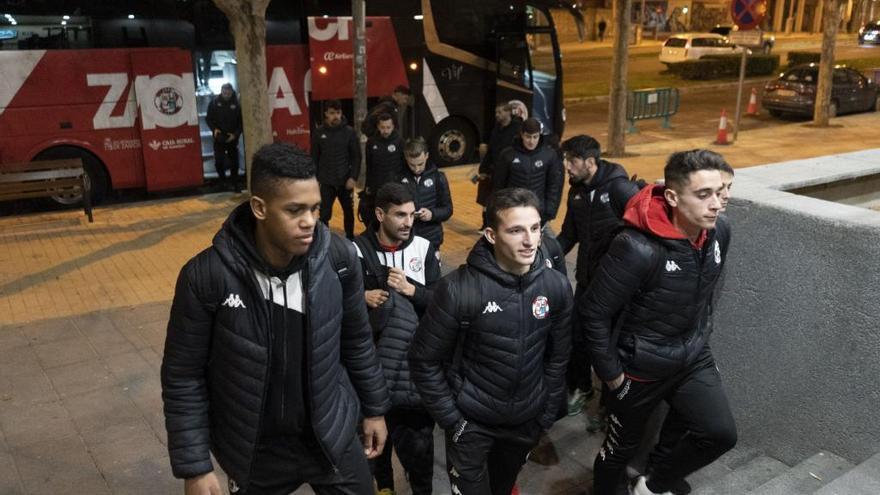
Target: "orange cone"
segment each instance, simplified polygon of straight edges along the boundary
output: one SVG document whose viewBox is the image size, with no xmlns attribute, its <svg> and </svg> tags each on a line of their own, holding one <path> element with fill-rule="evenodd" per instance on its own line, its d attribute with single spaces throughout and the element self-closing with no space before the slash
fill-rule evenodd
<svg viewBox="0 0 880 495">
<path fill-rule="evenodd" d="M 727 116 L 726 111 L 722 108 L 719 124 L 716 141 L 713 143 L 719 145 L 725 145 L 729 144 L 727 138 Z"/>
<path fill-rule="evenodd" d="M 746 114 L 750 116 L 758 116 L 757 92 L 756 88 L 752 88 L 750 98 L 748 105 Z"/>
</svg>

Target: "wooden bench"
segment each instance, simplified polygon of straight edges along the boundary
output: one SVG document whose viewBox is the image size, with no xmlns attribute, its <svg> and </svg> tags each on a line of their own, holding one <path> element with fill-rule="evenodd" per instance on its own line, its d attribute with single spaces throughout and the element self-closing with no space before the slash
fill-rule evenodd
<svg viewBox="0 0 880 495">
<path fill-rule="evenodd" d="M 70 159 L 38 161 L 26 163 L 0 164 L 0 201 L 52 197 L 62 195 L 82 195 L 84 211 L 90 223 L 93 221 L 90 184 L 80 158 Z"/>
</svg>

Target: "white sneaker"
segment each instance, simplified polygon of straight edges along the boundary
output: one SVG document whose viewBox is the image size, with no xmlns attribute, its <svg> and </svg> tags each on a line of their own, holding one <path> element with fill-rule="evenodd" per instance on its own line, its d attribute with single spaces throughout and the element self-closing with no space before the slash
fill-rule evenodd
<svg viewBox="0 0 880 495">
<path fill-rule="evenodd" d="M 647 487 L 646 482 L 647 478 L 644 476 L 639 476 L 635 483 L 629 486 L 629 491 L 630 495 L 673 495 L 672 492 L 667 491 L 667 492 L 658 493 L 652 491 Z"/>
</svg>

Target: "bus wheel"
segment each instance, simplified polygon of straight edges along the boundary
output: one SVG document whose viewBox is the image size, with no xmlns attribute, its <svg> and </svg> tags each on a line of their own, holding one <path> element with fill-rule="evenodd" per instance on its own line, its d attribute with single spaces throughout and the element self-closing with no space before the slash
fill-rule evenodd
<svg viewBox="0 0 880 495">
<path fill-rule="evenodd" d="M 34 159 L 34 161 L 67 159 L 81 158 L 86 175 L 86 180 L 90 183 L 92 194 L 92 203 L 96 204 L 102 201 L 108 192 L 109 181 L 105 168 L 97 157 L 84 149 L 73 146 L 58 146 L 41 151 Z M 83 198 L 81 193 L 73 193 L 71 194 L 61 194 L 51 197 L 52 201 L 57 204 L 66 206 L 80 204 Z"/>
<path fill-rule="evenodd" d="M 470 123 L 461 118 L 451 117 L 442 121 L 435 129 L 430 151 L 432 157 L 439 167 L 466 163 L 472 159 L 476 148 L 476 135 Z"/>
</svg>

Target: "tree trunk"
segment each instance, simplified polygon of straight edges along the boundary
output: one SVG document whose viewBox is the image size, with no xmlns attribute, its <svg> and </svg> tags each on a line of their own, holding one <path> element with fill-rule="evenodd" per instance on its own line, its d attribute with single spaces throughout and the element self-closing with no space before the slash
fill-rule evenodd
<svg viewBox="0 0 880 495">
<path fill-rule="evenodd" d="M 629 40 L 632 0 L 614 0 L 615 7 L 614 24 L 614 50 L 610 88 L 608 135 L 607 152 L 609 156 L 616 157 L 623 156 L 625 152 L 626 113 L 627 101 L 628 44 Z"/>
<path fill-rule="evenodd" d="M 267 87 L 265 46 L 266 42 L 266 26 L 265 13 L 270 0 L 213 0 L 216 6 L 226 15 L 234 41 L 236 52 L 238 88 L 242 113 L 248 190 L 250 190 L 251 170 L 251 156 L 260 147 L 273 141 L 268 100 Z"/>
<path fill-rule="evenodd" d="M 365 33 L 365 0 L 352 0 L 352 10 L 355 33 L 354 46 L 354 62 L 353 66 L 354 76 L 354 125 L 360 145 L 362 161 L 365 160 L 365 139 L 361 132 L 362 124 L 367 114 L 367 63 Z M 366 168 L 362 162 L 360 169 L 359 183 L 364 184 Z M 404 130 L 400 129 L 401 135 Z"/>
<path fill-rule="evenodd" d="M 813 124 L 817 126 L 827 126 L 829 122 L 829 107 L 831 102 L 834 60 L 834 51 L 837 33 L 840 22 L 840 12 L 838 0 L 824 0 L 824 26 L 821 57 L 819 67 L 819 72 L 815 103 Z"/>
</svg>

